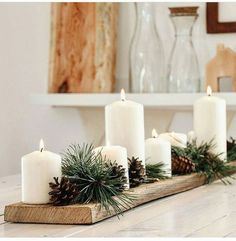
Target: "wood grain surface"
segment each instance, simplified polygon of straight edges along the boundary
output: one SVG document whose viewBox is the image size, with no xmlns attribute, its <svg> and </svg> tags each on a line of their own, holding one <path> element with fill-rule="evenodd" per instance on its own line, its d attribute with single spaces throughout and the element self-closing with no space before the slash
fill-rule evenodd
<svg viewBox="0 0 236 241">
<path fill-rule="evenodd" d="M 219 82 L 221 77 L 230 77 L 232 80 L 232 90 L 236 92 L 236 54 L 233 50 L 229 48 L 224 46 L 224 44 L 218 44 L 217 47 L 216 56 L 211 59 L 207 64 L 206 67 L 206 88 L 211 85 L 212 91 L 217 92 L 221 91 L 220 90 L 220 84 Z"/>
<path fill-rule="evenodd" d="M 5 206 L 5 213 L 4 215 L 5 221 L 13 222 L 34 223 L 42 223 L 65 224 L 92 224 L 115 215 L 114 212 L 109 213 L 105 210 L 100 208 L 100 206 L 96 204 L 78 205 L 72 205 L 64 207 L 56 207 L 49 205 L 29 205 L 21 203 L 14 204 Z M 133 189 L 132 188 L 130 192 L 137 197 L 136 198 L 131 207 L 124 207 L 123 211 L 129 210 L 131 208 L 135 207 L 153 200 L 157 199 L 178 193 L 198 187 L 205 183 L 205 178 L 203 175 L 195 174 L 190 175 L 174 177 L 170 179 L 163 181 L 153 183 L 149 184 L 145 184 Z"/>
<path fill-rule="evenodd" d="M 118 3 L 52 3 L 51 44 L 49 79 L 49 92 L 54 93 L 69 93 L 112 92 L 114 88 L 115 78 L 116 41 L 117 20 L 118 10 Z"/>
</svg>

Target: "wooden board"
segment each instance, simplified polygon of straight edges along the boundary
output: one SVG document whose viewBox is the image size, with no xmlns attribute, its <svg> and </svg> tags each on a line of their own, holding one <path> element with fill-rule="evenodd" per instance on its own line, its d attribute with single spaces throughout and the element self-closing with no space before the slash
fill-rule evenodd
<svg viewBox="0 0 236 241">
<path fill-rule="evenodd" d="M 67 224 L 92 224 L 115 215 L 113 213 L 109 214 L 104 210 L 99 210 L 99 205 L 94 204 L 78 205 L 72 205 L 64 207 L 56 207 L 49 205 L 29 205 L 21 203 L 14 204 L 5 206 L 5 212 L 4 217 L 5 221 L 13 222 L 32 223 Z M 145 184 L 131 190 L 137 197 L 132 206 L 132 207 L 123 209 L 124 211 L 148 202 L 154 200 L 171 195 L 192 189 L 203 185 L 205 181 L 205 177 L 198 174 L 192 174 L 190 175 L 174 177 L 171 179 L 159 182 L 149 184 Z"/>
<path fill-rule="evenodd" d="M 106 210 L 100 208 L 99 204 L 80 204 L 57 207 L 50 205 L 29 205 L 21 203 L 14 203 L 16 204 L 6 205 L 4 212 L 4 220 L 9 222 L 30 223 L 64 224 L 92 224 L 116 215 L 112 210 L 109 214 Z M 149 184 L 144 184 L 136 188 L 130 189 L 130 192 L 136 196 L 136 198 L 131 207 L 122 208 L 124 212 L 137 206 L 144 204 L 151 201 L 189 190 L 204 185 L 206 181 L 206 177 L 197 173 L 193 173 L 193 174 L 181 176 L 176 176 L 170 179 L 165 180 Z M 236 161 L 229 163 L 230 166 L 236 166 Z M 230 174 L 236 173 L 233 170 Z"/>
<path fill-rule="evenodd" d="M 67 93 L 112 92 L 114 88 L 115 78 L 116 43 L 117 18 L 118 14 L 118 3 L 52 3 L 51 45 L 49 80 L 49 93 Z"/>
</svg>

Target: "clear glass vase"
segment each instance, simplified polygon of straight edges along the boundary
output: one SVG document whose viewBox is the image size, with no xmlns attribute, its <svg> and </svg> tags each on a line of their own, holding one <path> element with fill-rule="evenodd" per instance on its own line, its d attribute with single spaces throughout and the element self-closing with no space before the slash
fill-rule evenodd
<svg viewBox="0 0 236 241">
<path fill-rule="evenodd" d="M 131 43 L 130 52 L 130 88 L 131 92 L 138 93 L 167 92 L 167 84 L 163 77 L 165 76 L 164 69 L 165 63 L 164 58 L 164 54 L 162 44 L 157 31 L 155 23 L 154 8 L 152 3 L 135 3 L 136 11 L 136 26 L 134 35 Z"/>
<path fill-rule="evenodd" d="M 178 7 L 176 8 L 169 8 L 171 13 L 170 17 L 174 26 L 175 32 L 175 39 L 169 59 L 167 69 L 168 91 L 171 92 L 200 92 L 200 77 L 199 66 L 197 57 L 192 41 L 192 30 L 195 22 L 198 16 L 197 11 L 197 7 Z"/>
</svg>

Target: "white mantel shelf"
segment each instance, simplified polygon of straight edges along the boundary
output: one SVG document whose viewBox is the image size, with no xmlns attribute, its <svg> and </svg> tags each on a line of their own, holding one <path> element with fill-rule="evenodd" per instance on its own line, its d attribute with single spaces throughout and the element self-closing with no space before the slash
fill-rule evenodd
<svg viewBox="0 0 236 241">
<path fill-rule="evenodd" d="M 51 106 L 58 107 L 102 107 L 115 101 L 120 99 L 120 94 L 118 93 L 111 94 L 107 93 L 108 94 L 35 94 L 31 95 L 31 101 L 35 104 Z M 202 96 L 207 95 L 204 93 L 198 93 L 162 94 L 132 94 L 126 93 L 126 99 L 132 100 L 142 104 L 146 107 L 152 108 L 167 109 L 176 109 L 191 110 L 193 105 L 194 101 Z M 227 103 L 227 110 L 236 110 L 236 93 L 230 92 L 232 93 L 213 93 L 214 95 L 225 99 Z"/>
</svg>

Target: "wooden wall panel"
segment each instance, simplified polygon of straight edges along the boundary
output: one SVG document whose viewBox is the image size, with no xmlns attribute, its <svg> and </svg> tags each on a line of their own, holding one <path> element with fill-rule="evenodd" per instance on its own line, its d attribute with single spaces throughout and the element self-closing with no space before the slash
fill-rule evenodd
<svg viewBox="0 0 236 241">
<path fill-rule="evenodd" d="M 116 42 L 117 21 L 118 7 L 118 3 L 52 3 L 51 47 L 49 78 L 49 92 L 54 93 L 67 93 L 112 92 L 114 88 L 115 78 Z"/>
</svg>

